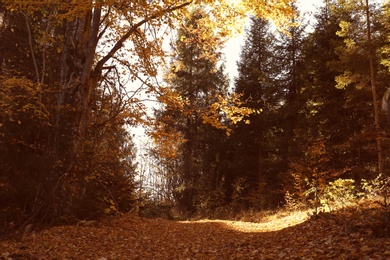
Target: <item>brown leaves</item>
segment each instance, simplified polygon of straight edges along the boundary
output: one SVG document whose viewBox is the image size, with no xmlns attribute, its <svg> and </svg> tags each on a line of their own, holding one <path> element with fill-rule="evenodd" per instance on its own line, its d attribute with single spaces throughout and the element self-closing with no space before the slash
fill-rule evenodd
<svg viewBox="0 0 390 260">
<path fill-rule="evenodd" d="M 370 209 L 366 206 L 362 209 L 352 209 L 330 214 L 321 214 L 307 221 L 307 214 L 293 214 L 286 216 L 274 216 L 266 219 L 261 223 L 253 223 L 234 221 L 197 221 L 175 222 L 162 219 L 141 219 L 128 215 L 116 218 L 107 218 L 94 225 L 84 225 L 55 227 L 41 232 L 25 234 L 20 240 L 3 240 L 0 244 L 0 259 L 13 259 L 18 257 L 28 259 L 336 259 L 384 259 L 390 256 L 389 246 L 390 242 L 387 238 L 376 238 L 371 231 L 371 219 L 376 219 L 377 214 L 381 214 L 378 209 Z"/>
</svg>

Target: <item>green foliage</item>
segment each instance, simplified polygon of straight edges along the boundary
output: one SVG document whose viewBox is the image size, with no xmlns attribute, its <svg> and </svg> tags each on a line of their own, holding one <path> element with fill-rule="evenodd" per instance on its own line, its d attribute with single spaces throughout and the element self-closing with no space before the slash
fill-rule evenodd
<svg viewBox="0 0 390 260">
<path fill-rule="evenodd" d="M 320 199 L 320 203 L 321 205 L 329 207 L 330 210 L 346 207 L 348 203 L 352 203 L 357 200 L 356 192 L 355 181 L 351 179 L 336 179 L 335 181 L 331 182 L 326 186 Z"/>
<path fill-rule="evenodd" d="M 376 178 L 371 180 L 366 180 L 364 179 L 360 180 L 360 184 L 356 184 L 355 180 L 349 179 L 338 178 L 333 181 L 323 182 L 320 186 L 315 180 L 307 183 L 307 188 L 302 194 L 286 192 L 285 198 L 286 200 L 286 208 L 296 210 L 308 207 L 314 209 L 314 213 L 317 213 L 325 211 L 331 211 L 357 204 L 362 200 L 372 201 L 376 201 L 386 209 L 388 206 L 388 202 L 389 194 L 385 187 L 389 188 L 386 183 L 386 179 L 380 175 Z"/>
</svg>

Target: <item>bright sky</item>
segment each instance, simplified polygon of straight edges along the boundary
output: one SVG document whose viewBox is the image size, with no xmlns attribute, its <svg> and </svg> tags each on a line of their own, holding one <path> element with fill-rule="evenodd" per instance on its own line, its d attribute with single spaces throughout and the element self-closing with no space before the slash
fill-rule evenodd
<svg viewBox="0 0 390 260">
<path fill-rule="evenodd" d="M 230 81 L 230 85 L 233 86 L 234 79 L 237 75 L 237 66 L 236 64 L 239 59 L 241 48 L 244 42 L 244 36 L 245 38 L 244 31 L 242 34 L 236 37 L 229 40 L 226 44 L 224 51 L 226 59 L 226 70 L 229 75 Z M 308 13 L 308 17 L 310 16 L 309 12 L 313 12 L 316 10 L 316 6 L 320 5 L 324 0 L 298 0 L 298 4 L 299 10 L 304 13 Z M 137 127 L 139 128 L 134 128 L 132 132 L 138 136 L 136 141 L 140 141 L 141 136 L 144 136 L 144 131 L 142 127 Z M 156 104 L 151 104 L 154 105 Z"/>
<path fill-rule="evenodd" d="M 241 35 L 231 39 L 226 43 L 226 47 L 224 51 L 226 59 L 226 69 L 229 74 L 230 82 L 231 86 L 233 85 L 233 81 L 237 74 L 237 66 L 236 64 L 239 59 L 241 48 L 244 42 L 244 33 Z M 144 168 L 146 174 L 150 171 L 149 159 L 144 156 L 148 151 L 144 149 L 150 148 L 151 143 L 150 139 L 146 136 L 142 127 L 133 128 L 131 132 L 136 135 L 134 141 L 136 144 L 138 151 L 138 155 L 139 167 Z M 319 6 L 323 5 L 324 0 L 297 0 L 298 4 L 298 8 L 307 20 L 314 14 Z M 380 0 L 369 0 L 379 2 Z M 141 172 L 141 168 L 137 169 Z M 388 0 L 382 0 L 384 1 L 390 1 Z"/>
<path fill-rule="evenodd" d="M 236 64 L 239 58 L 244 40 L 244 34 L 241 34 L 240 36 L 230 39 L 226 44 L 224 51 L 226 58 L 226 67 L 232 85 L 234 79 L 237 75 L 237 66 Z M 308 19 L 316 10 L 318 6 L 321 6 L 324 1 L 320 0 L 298 0 L 298 6 L 299 10 L 303 13 L 305 18 Z"/>
</svg>

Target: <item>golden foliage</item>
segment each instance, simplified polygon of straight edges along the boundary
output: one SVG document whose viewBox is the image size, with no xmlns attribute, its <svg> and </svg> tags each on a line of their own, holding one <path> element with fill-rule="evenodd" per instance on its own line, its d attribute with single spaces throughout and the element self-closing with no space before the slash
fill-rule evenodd
<svg viewBox="0 0 390 260">
<path fill-rule="evenodd" d="M 231 125 L 237 124 L 239 122 L 245 120 L 244 123 L 249 124 L 249 116 L 254 113 L 261 113 L 261 110 L 256 110 L 245 106 L 245 102 L 240 99 L 242 95 L 234 94 L 230 94 L 232 95 L 224 96 L 218 95 L 216 101 L 217 102 L 212 103 L 207 110 L 203 111 L 202 115 L 203 123 L 211 125 L 216 128 L 225 130 L 228 137 L 232 131 Z"/>
<path fill-rule="evenodd" d="M 180 145 L 186 141 L 183 137 L 181 133 L 176 130 L 171 128 L 167 129 L 168 128 L 167 124 L 160 121 L 156 121 L 152 132 L 149 132 L 149 134 L 153 139 L 158 148 L 155 152 L 158 152 L 158 156 L 162 159 L 170 160 L 178 158 L 179 154 L 179 149 Z"/>
<path fill-rule="evenodd" d="M 289 201 L 289 203 L 302 203 L 300 202 L 305 201 L 311 206 L 315 207 L 316 213 L 318 213 L 318 208 L 327 206 L 330 209 L 335 209 L 337 207 L 344 207 L 348 201 L 349 202 L 355 198 L 353 194 L 355 188 L 353 180 L 343 179 L 338 178 L 350 170 L 350 168 L 346 168 L 339 170 L 332 169 L 326 165 L 330 160 L 323 141 L 319 141 L 307 148 L 305 159 L 295 162 L 290 163 L 290 168 L 289 173 L 293 180 L 294 190 L 293 194 L 286 193 L 286 197 Z"/>
<path fill-rule="evenodd" d="M 0 105 L 1 117 L 3 118 L 3 122 L 7 121 L 25 125 L 34 123 L 39 124 L 45 123 L 48 124 L 49 118 L 49 113 L 46 109 L 41 99 L 42 93 L 41 86 L 40 84 L 36 84 L 25 78 L 4 78 L 0 77 Z M 22 119 L 27 121 L 23 122 L 22 123 Z"/>
</svg>

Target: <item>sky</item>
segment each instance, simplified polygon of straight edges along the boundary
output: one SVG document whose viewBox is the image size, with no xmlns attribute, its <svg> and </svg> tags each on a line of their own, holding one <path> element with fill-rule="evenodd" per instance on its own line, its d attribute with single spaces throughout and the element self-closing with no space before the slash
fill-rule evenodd
<svg viewBox="0 0 390 260">
<path fill-rule="evenodd" d="M 239 59 L 241 48 L 244 43 L 245 36 L 244 29 L 242 34 L 235 37 L 231 39 L 227 42 L 223 51 L 225 55 L 226 63 L 226 72 L 228 73 L 230 80 L 230 85 L 233 86 L 234 78 L 238 75 L 237 70 L 237 66 L 236 64 Z M 314 13 L 316 9 L 324 0 L 298 0 L 298 7 L 301 12 L 304 13 L 308 20 L 310 18 L 310 14 Z M 141 127 L 137 127 L 132 129 L 131 133 L 135 134 L 136 139 L 134 140 L 138 147 L 138 152 L 143 153 L 141 150 L 143 150 L 142 147 L 149 146 L 151 141 L 146 137 L 144 132 L 145 130 Z M 155 106 L 155 103 L 151 104 Z"/>
<path fill-rule="evenodd" d="M 230 39 L 226 44 L 224 51 L 226 59 L 226 67 L 232 85 L 234 79 L 237 75 L 237 69 L 236 62 L 238 61 L 241 50 L 241 46 L 243 45 L 244 41 L 244 34 L 242 34 L 237 37 Z M 325 0 L 297 0 L 298 8 L 304 16 L 305 19 L 309 19 L 316 11 L 320 6 L 324 5 Z M 380 0 L 370 0 L 371 3 L 375 2 L 377 3 L 382 1 Z"/>
<path fill-rule="evenodd" d="M 151 148 L 152 142 L 145 134 L 145 130 L 141 126 L 136 128 L 132 128 L 131 132 L 135 135 L 134 141 L 136 145 L 137 149 L 137 153 L 138 168 L 139 173 L 147 174 L 153 171 L 151 167 L 148 151 Z M 226 63 L 226 72 L 228 73 L 230 80 L 230 86 L 233 86 L 234 82 L 234 78 L 238 75 L 237 70 L 237 66 L 236 64 L 239 59 L 241 51 L 241 48 L 244 43 L 245 37 L 245 32 L 246 31 L 242 30 L 242 34 L 235 37 L 231 39 L 227 42 L 223 51 L 225 55 Z M 315 12 L 316 8 L 324 1 L 322 0 L 298 0 L 298 7 L 301 12 L 305 14 L 305 19 L 310 19 L 310 15 Z"/>
<path fill-rule="evenodd" d="M 225 53 L 226 63 L 226 68 L 232 85 L 234 79 L 237 75 L 237 66 L 236 64 L 239 58 L 241 52 L 241 48 L 244 43 L 245 36 L 243 32 L 242 34 L 238 36 L 231 39 L 227 42 L 223 52 Z M 305 18 L 309 19 L 312 14 L 316 11 L 317 7 L 321 6 L 324 1 L 322 0 L 298 0 L 298 9 L 303 13 Z"/>
<path fill-rule="evenodd" d="M 237 64 L 236 64 L 239 59 L 241 48 L 244 43 L 245 37 L 245 33 L 243 29 L 241 34 L 229 40 L 225 45 L 226 46 L 223 51 L 225 55 L 226 63 L 225 62 L 226 68 L 226 72 L 228 73 L 230 80 L 230 85 L 232 86 L 235 77 L 238 75 L 237 70 Z M 324 0 L 297 0 L 299 9 L 303 13 L 305 13 L 307 17 L 310 17 L 310 13 L 314 13 L 316 9 Z M 136 128 L 135 133 L 137 135 L 143 135 L 143 131 L 142 128 Z"/>
</svg>

